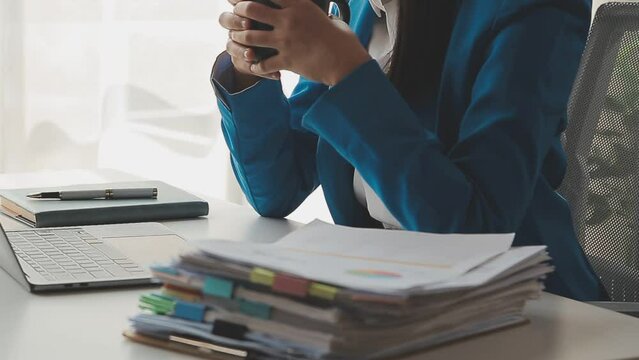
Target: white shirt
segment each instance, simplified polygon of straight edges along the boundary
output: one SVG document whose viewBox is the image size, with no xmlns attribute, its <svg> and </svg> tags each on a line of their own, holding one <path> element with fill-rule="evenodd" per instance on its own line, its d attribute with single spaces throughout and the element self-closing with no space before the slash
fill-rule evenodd
<svg viewBox="0 0 639 360">
<path fill-rule="evenodd" d="M 369 54 L 379 63 L 381 68 L 388 72 L 393 48 L 396 37 L 399 5 L 399 0 L 369 0 L 373 9 L 379 18 L 375 23 L 369 47 Z M 371 187 L 362 178 L 359 172 L 355 170 L 353 182 L 355 196 L 360 203 L 367 208 L 371 216 L 375 219 L 383 223 L 386 228 L 402 229 L 402 226 L 386 207 Z"/>
<path fill-rule="evenodd" d="M 374 26 L 371 41 L 369 45 L 369 54 L 380 63 L 385 70 L 387 70 L 397 34 L 397 25 L 399 13 L 399 0 L 369 0 L 371 6 L 379 18 Z"/>
</svg>

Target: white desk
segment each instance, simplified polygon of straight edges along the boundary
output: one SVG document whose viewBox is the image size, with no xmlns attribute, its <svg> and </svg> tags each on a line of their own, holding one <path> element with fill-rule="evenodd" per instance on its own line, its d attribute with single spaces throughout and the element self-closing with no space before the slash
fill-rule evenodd
<svg viewBox="0 0 639 360">
<path fill-rule="evenodd" d="M 126 316 L 136 314 L 137 297 L 149 289 L 97 291 L 48 295 L 33 295 L 26 292 L 5 273 L 0 272 L 0 359 L 14 360 L 61 359 L 133 359 L 137 360 L 192 359 L 186 356 L 129 342 L 120 334 L 127 326 Z M 639 358 L 639 320 L 545 293 L 541 299 L 530 303 L 525 311 L 532 322 L 528 325 L 485 335 L 411 356 L 405 360 L 430 359 L 548 359 L 622 359 Z M 211 199 L 211 216 L 207 219 L 164 223 L 188 239 L 209 237 L 245 241 L 273 241 L 300 225 L 292 222 L 259 218 L 250 209 Z M 20 184 L 25 186 L 55 184 L 56 176 L 48 176 L 39 180 L 32 176 L 30 185 L 19 175 L 0 175 L 0 188 Z M 121 180 L 123 175 L 115 173 L 106 173 L 102 178 L 106 180 Z M 3 216 L 2 224 L 10 228 L 21 226 Z M 94 181 L 89 173 L 88 181 Z"/>
</svg>

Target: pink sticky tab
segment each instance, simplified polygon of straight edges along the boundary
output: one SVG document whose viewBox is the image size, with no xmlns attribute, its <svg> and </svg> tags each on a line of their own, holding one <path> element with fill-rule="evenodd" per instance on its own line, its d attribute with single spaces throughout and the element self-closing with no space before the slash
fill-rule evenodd
<svg viewBox="0 0 639 360">
<path fill-rule="evenodd" d="M 273 291 L 299 297 L 306 297 L 308 290 L 310 282 L 307 280 L 299 278 L 281 274 L 277 274 L 275 278 L 274 282 L 272 286 Z"/>
</svg>

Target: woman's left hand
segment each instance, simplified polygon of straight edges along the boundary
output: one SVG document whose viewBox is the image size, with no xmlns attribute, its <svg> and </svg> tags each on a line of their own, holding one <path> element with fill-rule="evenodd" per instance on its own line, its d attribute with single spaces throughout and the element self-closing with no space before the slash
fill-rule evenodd
<svg viewBox="0 0 639 360">
<path fill-rule="evenodd" d="M 270 31 L 248 30 L 232 31 L 230 36 L 233 41 L 246 46 L 276 48 L 279 54 L 254 64 L 249 68 L 255 75 L 267 75 L 283 70 L 290 70 L 310 80 L 334 86 L 358 67 L 371 59 L 366 49 L 362 46 L 357 37 L 344 22 L 332 19 L 310 0 L 271 0 L 282 8 L 274 9 L 253 1 L 240 1 L 234 8 L 234 14 L 273 26 L 274 30 Z"/>
</svg>

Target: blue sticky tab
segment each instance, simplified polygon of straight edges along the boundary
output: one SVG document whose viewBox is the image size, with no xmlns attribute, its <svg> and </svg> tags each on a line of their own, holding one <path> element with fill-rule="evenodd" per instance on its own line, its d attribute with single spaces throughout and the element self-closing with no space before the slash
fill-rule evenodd
<svg viewBox="0 0 639 360">
<path fill-rule="evenodd" d="M 213 277 L 206 277 L 204 283 L 203 289 L 203 293 L 209 295 L 224 298 L 229 298 L 229 299 L 233 297 L 233 291 L 234 287 L 233 282 L 224 279 Z"/>
<path fill-rule="evenodd" d="M 176 269 L 172 267 L 166 266 L 161 266 L 157 265 L 159 266 L 152 266 L 150 267 L 153 272 L 165 273 L 171 275 L 178 275 L 178 273 Z"/>
<path fill-rule="evenodd" d="M 257 302 L 255 302 L 243 299 L 239 299 L 240 307 L 240 311 L 246 315 L 267 320 L 270 319 L 271 313 L 271 308 L 269 305 Z"/>
<path fill-rule="evenodd" d="M 202 322 L 204 318 L 206 306 L 201 304 L 192 303 L 177 301 L 174 310 L 173 315 L 180 318 L 193 321 Z"/>
</svg>

